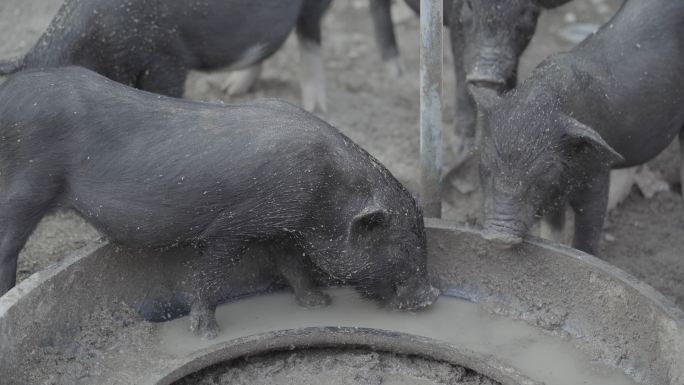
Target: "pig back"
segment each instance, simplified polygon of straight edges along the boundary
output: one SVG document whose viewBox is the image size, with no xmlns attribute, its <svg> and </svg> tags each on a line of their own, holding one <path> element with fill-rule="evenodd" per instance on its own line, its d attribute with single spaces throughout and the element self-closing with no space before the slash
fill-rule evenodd
<svg viewBox="0 0 684 385">
<path fill-rule="evenodd" d="M 577 68 L 589 78 L 585 86 L 585 96 L 574 100 L 573 111 L 578 119 L 598 131 L 606 141 L 625 157 L 624 167 L 643 163 L 654 157 L 668 146 L 684 126 L 684 94 L 678 91 L 684 88 L 684 2 L 652 1 L 647 2 L 628 0 L 610 22 L 605 24 L 596 35 L 590 37 L 568 54 L 562 56 L 560 61 Z"/>
</svg>

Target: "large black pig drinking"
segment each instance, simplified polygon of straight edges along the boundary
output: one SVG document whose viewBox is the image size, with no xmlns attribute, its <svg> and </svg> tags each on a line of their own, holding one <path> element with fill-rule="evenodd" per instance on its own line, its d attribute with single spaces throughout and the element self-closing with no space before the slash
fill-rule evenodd
<svg viewBox="0 0 684 385">
<path fill-rule="evenodd" d="M 589 253 L 596 253 L 605 214 L 611 168 L 629 167 L 646 162 L 665 149 L 679 133 L 680 142 L 684 143 L 684 2 L 664 0 L 628 0 L 608 23 L 570 52 L 552 56 L 537 67 L 529 79 L 516 90 L 503 97 L 477 88 L 472 89 L 484 112 L 482 119 L 483 139 L 480 170 L 484 197 L 484 217 L 485 237 L 499 244 L 508 246 L 520 243 L 538 216 L 546 215 L 547 233 L 557 233 L 562 229 L 566 204 L 571 205 L 575 215 L 574 246 Z"/>
<path fill-rule="evenodd" d="M 538 17 L 542 9 L 554 8 L 568 2 L 570 0 L 443 0 L 443 4 L 445 24 L 449 26 L 456 81 L 456 110 L 458 134 L 462 142 L 462 147 L 455 149 L 458 158 L 463 158 L 471 153 L 475 143 L 477 114 L 476 105 L 468 91 L 467 84 L 492 89 L 500 92 L 511 89 L 516 85 L 519 58 L 527 46 L 535 31 Z M 371 10 L 379 48 L 383 59 L 392 73 L 400 73 L 399 55 L 390 12 L 391 0 L 371 0 Z M 405 0 L 414 11 L 419 12 L 420 0 Z"/>
<path fill-rule="evenodd" d="M 321 37 L 320 22 L 331 0 L 132 0 L 66 0 L 46 31 L 35 45 L 23 58 L 0 65 L 0 72 L 6 74 L 23 69 L 78 65 L 88 68 L 123 84 L 165 95 L 179 97 L 183 94 L 187 72 L 192 69 L 208 70 L 222 68 L 237 71 L 225 87 L 236 93 L 244 91 L 252 85 L 259 73 L 259 64 L 274 53 L 283 43 L 292 30 L 296 28 L 301 54 L 300 70 L 301 74 L 302 104 L 308 110 L 326 110 L 324 69 L 320 51 Z"/>
<path fill-rule="evenodd" d="M 219 289 L 245 249 L 254 243 L 271 248 L 276 263 L 300 302 L 306 305 L 324 305 L 328 298 L 315 288 L 305 266 L 311 263 L 333 278 L 356 286 L 364 295 L 396 308 L 417 309 L 431 304 L 439 293 L 428 282 L 426 239 L 421 212 L 412 196 L 382 165 L 330 125 L 297 107 L 274 100 L 227 106 L 170 98 L 132 89 L 77 66 L 56 69 L 30 70 L 10 76 L 0 87 L 0 232 L 0 296 L 14 286 L 18 253 L 41 218 L 53 207 L 70 207 L 116 243 L 137 248 L 197 247 L 201 253 L 194 263 L 194 297 L 191 307 L 191 329 L 210 338 L 218 333 L 214 313 Z"/>
</svg>

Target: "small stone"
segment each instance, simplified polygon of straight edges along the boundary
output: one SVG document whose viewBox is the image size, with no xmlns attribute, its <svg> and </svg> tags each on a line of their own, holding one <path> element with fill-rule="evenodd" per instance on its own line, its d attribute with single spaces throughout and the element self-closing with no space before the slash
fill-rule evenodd
<svg viewBox="0 0 684 385">
<path fill-rule="evenodd" d="M 604 235 L 604 239 L 608 242 L 612 242 L 616 241 L 616 237 L 613 235 L 608 233 Z"/>
</svg>

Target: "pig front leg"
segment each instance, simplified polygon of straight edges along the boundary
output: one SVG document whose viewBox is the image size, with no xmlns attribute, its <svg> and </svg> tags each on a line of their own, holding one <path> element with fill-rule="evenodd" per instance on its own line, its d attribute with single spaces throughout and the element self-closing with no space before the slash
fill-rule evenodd
<svg viewBox="0 0 684 385">
<path fill-rule="evenodd" d="M 597 252 L 607 207 L 609 191 L 610 170 L 601 170 L 585 184 L 584 188 L 576 193 L 570 203 L 575 215 L 575 230 L 573 243 L 573 247 L 593 255 Z"/>
<path fill-rule="evenodd" d="M 376 42 L 380 50 L 382 60 L 384 61 L 387 72 L 390 76 L 397 77 L 403 74 L 403 69 L 399 57 L 399 51 L 396 39 L 391 13 L 391 0 L 370 0 L 370 10 L 375 34 Z"/>
<path fill-rule="evenodd" d="M 456 106 L 455 127 L 456 137 L 458 138 L 457 147 L 453 149 L 456 161 L 454 167 L 458 166 L 473 155 L 476 145 L 477 109 L 476 104 L 472 96 L 468 91 L 466 80 L 465 57 L 465 39 L 462 26 L 458 21 L 457 7 L 450 7 L 452 13 L 449 17 L 451 21 L 450 32 L 451 47 L 455 73 L 456 83 L 455 93 L 456 97 Z"/>
<path fill-rule="evenodd" d="M 193 272 L 192 276 L 193 294 L 190 313 L 190 331 L 207 340 L 217 337 L 220 331 L 216 319 L 215 312 L 222 287 L 226 284 L 233 267 L 237 264 L 244 249 L 240 243 L 223 241 L 214 239 L 200 242 L 201 254 L 192 266 Z"/>
<path fill-rule="evenodd" d="M 28 238 L 51 205 L 55 198 L 59 187 L 58 183 L 45 176 L 22 173 L 6 183 L 4 188 L 3 195 L 0 199 L 0 297 L 16 285 L 17 260 L 19 253 L 25 244 Z"/>
<path fill-rule="evenodd" d="M 302 105 L 305 110 L 312 112 L 319 111 L 324 113 L 327 112 L 326 85 L 325 72 L 321 49 L 321 20 L 331 0 L 306 0 L 297 23 L 297 33 L 300 55 L 300 83 L 302 95 Z"/>
<path fill-rule="evenodd" d="M 298 303 L 302 306 L 308 308 L 313 308 L 324 307 L 330 304 L 331 300 L 329 296 L 320 291 L 316 286 L 311 276 L 311 272 L 313 267 L 303 251 L 299 248 L 286 245 L 279 243 L 269 247 L 269 254 L 274 263 L 294 293 Z"/>
</svg>

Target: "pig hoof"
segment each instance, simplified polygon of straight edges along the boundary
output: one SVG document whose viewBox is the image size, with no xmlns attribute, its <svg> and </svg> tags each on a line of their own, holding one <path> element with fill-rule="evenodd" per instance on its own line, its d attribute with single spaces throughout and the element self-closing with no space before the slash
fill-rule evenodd
<svg viewBox="0 0 684 385">
<path fill-rule="evenodd" d="M 431 285 L 428 289 L 420 292 L 411 294 L 412 295 L 405 294 L 402 296 L 409 296 L 409 298 L 395 298 L 393 302 L 389 305 L 395 309 L 405 311 L 419 311 L 430 307 L 438 298 L 440 294 L 440 290 L 432 286 Z"/>
<path fill-rule="evenodd" d="M 331 298 L 326 294 L 319 291 L 309 291 L 302 295 L 297 295 L 297 300 L 300 305 L 306 308 L 320 308 L 328 306 L 331 302 Z"/>
<path fill-rule="evenodd" d="M 197 336 L 201 337 L 202 339 L 209 340 L 213 339 L 217 337 L 219 333 L 219 329 L 218 325 L 216 321 L 213 317 L 208 320 L 208 317 L 194 316 L 190 316 L 190 331 Z"/>
</svg>

